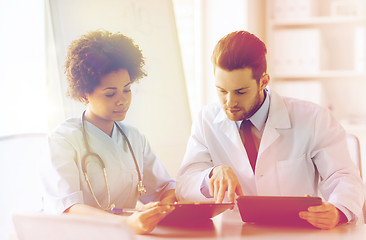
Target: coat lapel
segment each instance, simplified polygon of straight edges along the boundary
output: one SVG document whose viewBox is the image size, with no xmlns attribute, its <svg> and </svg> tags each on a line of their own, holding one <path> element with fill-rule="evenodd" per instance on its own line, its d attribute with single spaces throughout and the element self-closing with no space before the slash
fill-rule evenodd
<svg viewBox="0 0 366 240">
<path fill-rule="evenodd" d="M 268 117 L 262 137 L 258 154 L 259 156 L 275 142 L 280 136 L 278 129 L 286 129 L 291 128 L 291 124 L 289 114 L 285 104 L 281 97 L 275 92 L 271 91 L 271 95 L 269 113 Z"/>
<path fill-rule="evenodd" d="M 219 131 L 217 132 L 222 132 L 231 142 L 234 146 L 242 151 L 244 151 L 244 147 L 241 140 L 238 129 L 235 122 L 227 118 L 226 114 L 222 108 L 213 122 L 218 125 Z"/>
</svg>

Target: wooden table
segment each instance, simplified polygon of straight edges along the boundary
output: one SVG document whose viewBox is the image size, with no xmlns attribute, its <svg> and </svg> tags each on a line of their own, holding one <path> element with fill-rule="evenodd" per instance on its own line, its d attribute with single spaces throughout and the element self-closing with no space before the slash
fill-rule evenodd
<svg viewBox="0 0 366 240">
<path fill-rule="evenodd" d="M 322 230 L 311 227 L 298 227 L 261 225 L 255 224 L 243 223 L 241 219 L 238 211 L 232 210 L 227 210 L 227 211 L 206 222 L 202 222 L 199 224 L 192 224 L 186 223 L 183 227 L 181 224 L 177 225 L 169 225 L 159 226 L 151 233 L 147 235 L 140 235 L 135 238 L 139 240 L 180 239 L 197 239 L 201 240 L 210 239 L 226 239 L 230 240 L 235 239 L 242 239 L 249 240 L 253 239 L 258 240 L 317 240 L 366 240 L 366 224 L 346 224 L 338 226 L 331 230 Z"/>
</svg>

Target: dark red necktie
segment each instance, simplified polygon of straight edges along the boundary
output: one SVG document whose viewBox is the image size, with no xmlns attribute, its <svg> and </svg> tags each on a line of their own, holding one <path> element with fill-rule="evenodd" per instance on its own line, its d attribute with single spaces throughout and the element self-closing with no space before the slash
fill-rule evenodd
<svg viewBox="0 0 366 240">
<path fill-rule="evenodd" d="M 254 126 L 250 120 L 243 120 L 240 126 L 240 136 L 245 148 L 246 149 L 249 160 L 254 173 L 255 173 L 255 168 L 257 156 L 257 151 L 254 140 L 254 137 L 251 130 Z"/>
</svg>

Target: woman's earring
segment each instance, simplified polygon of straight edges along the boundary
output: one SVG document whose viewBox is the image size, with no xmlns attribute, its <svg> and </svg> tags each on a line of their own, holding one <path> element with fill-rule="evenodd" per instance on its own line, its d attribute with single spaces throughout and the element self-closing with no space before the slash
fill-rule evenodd
<svg viewBox="0 0 366 240">
<path fill-rule="evenodd" d="M 81 102 L 85 104 L 88 104 L 88 101 L 87 97 L 80 97 Z"/>
</svg>

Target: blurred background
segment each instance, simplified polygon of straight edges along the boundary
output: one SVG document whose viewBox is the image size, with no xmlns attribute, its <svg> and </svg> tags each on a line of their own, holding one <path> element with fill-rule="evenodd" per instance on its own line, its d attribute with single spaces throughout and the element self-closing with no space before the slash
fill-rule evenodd
<svg viewBox="0 0 366 240">
<path fill-rule="evenodd" d="M 1 187 L 14 196 L 11 201 L 32 202 L 32 193 L 38 192 L 38 180 L 28 176 L 37 174 L 37 163 L 45 154 L 45 136 L 66 118 L 80 116 L 85 106 L 67 98 L 63 64 L 69 43 L 88 31 L 102 29 L 121 33 L 130 37 L 140 46 L 145 57 L 148 76 L 133 86 L 133 102 L 125 121 L 139 128 L 148 138 L 154 150 L 174 178 L 184 154 L 192 122 L 203 105 L 217 101 L 210 57 L 214 46 L 221 37 L 235 30 L 246 30 L 255 34 L 266 43 L 268 50 L 268 73 L 271 77 L 270 87 L 284 95 L 314 102 L 330 109 L 347 131 L 359 137 L 361 157 L 366 160 L 366 2 L 362 0 L 165 0 L 0 0 L 0 107 L 1 111 L 0 137 Z M 11 209 L 5 209 L 2 202 L 0 215 L 8 214 Z M 22 190 L 29 187 L 29 192 Z"/>
</svg>

